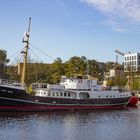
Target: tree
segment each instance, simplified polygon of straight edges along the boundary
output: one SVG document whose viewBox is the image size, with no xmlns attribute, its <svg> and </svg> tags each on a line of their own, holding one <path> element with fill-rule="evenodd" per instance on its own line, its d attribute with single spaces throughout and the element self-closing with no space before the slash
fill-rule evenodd
<svg viewBox="0 0 140 140">
<path fill-rule="evenodd" d="M 9 76 L 5 74 L 5 70 L 6 72 L 5 68 L 5 64 L 10 61 L 7 59 L 7 52 L 4 50 L 0 50 L 0 78 L 4 78 L 4 79 L 8 77 Z"/>
<path fill-rule="evenodd" d="M 62 75 L 66 75 L 65 74 L 64 66 L 60 57 L 58 57 L 54 63 L 53 62 L 51 66 L 52 74 L 52 78 L 51 83 L 59 83 Z"/>
<path fill-rule="evenodd" d="M 0 48 L 0 63 L 8 63 L 9 61 L 9 59 L 7 59 L 7 54 L 6 50 L 1 50 Z"/>
<path fill-rule="evenodd" d="M 113 62 L 109 62 L 105 63 L 105 71 L 109 71 L 111 69 L 115 67 L 115 63 Z"/>
<path fill-rule="evenodd" d="M 5 63 L 7 55 L 6 56 L 6 51 L 4 50 L 0 50 L 0 61 L 1 63 Z"/>
<path fill-rule="evenodd" d="M 139 77 L 135 77 L 133 81 L 133 87 L 134 89 L 132 90 L 140 90 L 140 78 Z"/>
<path fill-rule="evenodd" d="M 68 72 L 67 72 L 69 76 L 69 77 L 77 75 L 85 75 L 86 67 L 86 57 L 82 56 L 81 58 L 76 56 L 72 57 L 68 60 L 70 61 L 67 61 L 68 67 Z"/>
</svg>

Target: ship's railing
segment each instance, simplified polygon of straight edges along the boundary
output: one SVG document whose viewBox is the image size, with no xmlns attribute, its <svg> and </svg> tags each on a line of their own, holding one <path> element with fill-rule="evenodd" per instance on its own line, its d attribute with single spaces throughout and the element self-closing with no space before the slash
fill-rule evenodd
<svg viewBox="0 0 140 140">
<path fill-rule="evenodd" d="M 22 87 L 22 84 L 20 82 L 16 82 L 12 80 L 2 79 L 0 79 L 0 85 L 4 85 L 13 86 Z"/>
<path fill-rule="evenodd" d="M 14 82 L 15 81 L 4 79 L 0 79 L 0 84 L 3 85 L 12 85 Z"/>
</svg>

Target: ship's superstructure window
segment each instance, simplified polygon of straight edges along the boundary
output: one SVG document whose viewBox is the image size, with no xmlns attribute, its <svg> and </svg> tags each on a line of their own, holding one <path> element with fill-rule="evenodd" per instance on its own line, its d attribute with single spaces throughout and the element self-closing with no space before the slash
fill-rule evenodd
<svg viewBox="0 0 140 140">
<path fill-rule="evenodd" d="M 70 93 L 68 91 L 68 97 L 70 97 Z"/>
<path fill-rule="evenodd" d="M 52 96 L 55 96 L 55 92 L 52 92 Z"/>
<path fill-rule="evenodd" d="M 59 94 L 60 93 L 56 92 L 56 96 L 59 96 Z"/>
<path fill-rule="evenodd" d="M 56 90 L 51 91 L 45 90 L 46 91 L 42 90 L 40 91 L 39 89 L 37 92 L 36 90 L 36 94 L 37 96 L 50 97 L 63 98 L 76 98 L 77 96 L 78 95 L 74 92 L 60 91 L 62 90 L 58 91 L 60 90 L 54 91 Z"/>
</svg>

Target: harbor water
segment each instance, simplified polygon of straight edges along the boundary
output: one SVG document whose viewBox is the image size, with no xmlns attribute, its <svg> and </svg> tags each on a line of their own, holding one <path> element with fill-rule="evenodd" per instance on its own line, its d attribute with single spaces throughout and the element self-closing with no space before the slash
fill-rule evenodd
<svg viewBox="0 0 140 140">
<path fill-rule="evenodd" d="M 0 140 L 56 140 L 140 140 L 140 105 L 136 108 L 128 108 L 120 110 L 95 110 L 73 111 L 62 111 L 50 112 L 52 111 L 46 112 L 32 112 L 34 113 L 24 112 L 15 113 L 1 112 L 0 115 Z"/>
</svg>

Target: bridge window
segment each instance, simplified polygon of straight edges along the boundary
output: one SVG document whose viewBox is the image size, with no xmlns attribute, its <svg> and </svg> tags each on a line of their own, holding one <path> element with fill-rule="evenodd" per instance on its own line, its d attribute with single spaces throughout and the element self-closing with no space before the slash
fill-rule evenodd
<svg viewBox="0 0 140 140">
<path fill-rule="evenodd" d="M 52 96 L 55 96 L 55 92 L 52 92 Z"/>
<path fill-rule="evenodd" d="M 65 98 L 66 96 L 66 91 L 64 94 Z"/>
<path fill-rule="evenodd" d="M 70 97 L 70 93 L 68 91 L 68 97 Z"/>
<path fill-rule="evenodd" d="M 59 94 L 60 93 L 56 92 L 56 96 L 59 96 Z"/>
<path fill-rule="evenodd" d="M 51 96 L 51 92 L 48 92 L 48 96 Z"/>
</svg>

